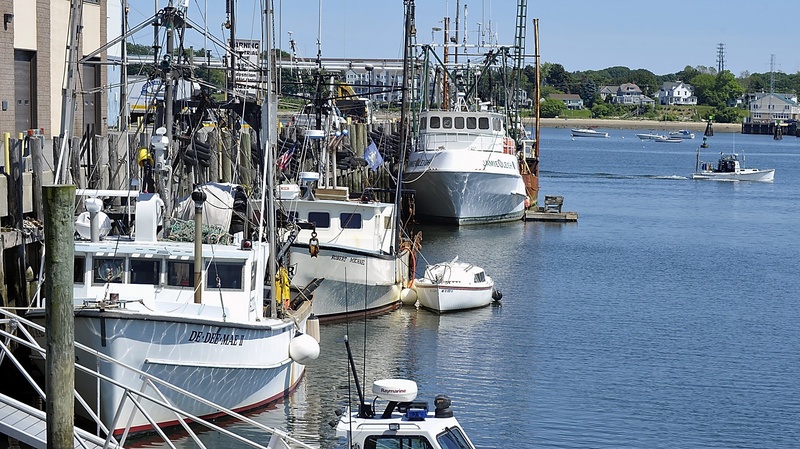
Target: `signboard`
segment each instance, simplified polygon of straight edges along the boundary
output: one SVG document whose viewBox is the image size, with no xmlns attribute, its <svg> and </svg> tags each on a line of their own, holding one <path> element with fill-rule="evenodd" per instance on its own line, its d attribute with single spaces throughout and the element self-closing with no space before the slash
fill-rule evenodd
<svg viewBox="0 0 800 449">
<path fill-rule="evenodd" d="M 235 64 L 235 90 L 255 95 L 259 77 L 259 71 L 260 63 L 259 59 L 260 55 L 260 41 L 256 40 L 243 40 L 237 39 L 232 47 L 236 53 Z"/>
</svg>

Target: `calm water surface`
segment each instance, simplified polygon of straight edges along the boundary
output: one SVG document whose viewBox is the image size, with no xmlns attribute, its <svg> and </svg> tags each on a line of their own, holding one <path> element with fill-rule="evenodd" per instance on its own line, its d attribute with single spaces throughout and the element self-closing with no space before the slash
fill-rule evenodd
<svg viewBox="0 0 800 449">
<path fill-rule="evenodd" d="M 564 210 L 579 212 L 578 224 L 517 223 L 463 228 L 423 227 L 423 257 L 432 264 L 458 257 L 483 267 L 504 293 L 502 306 L 442 316 L 407 307 L 375 319 L 322 326 L 322 354 L 290 399 L 253 416 L 260 422 L 290 430 L 300 439 L 327 448 L 347 446 L 335 440 L 329 422 L 348 399 L 348 378 L 343 337 L 349 334 L 363 383 L 386 377 L 407 377 L 418 381 L 422 400 L 443 392 L 451 397 L 456 415 L 478 448 L 699 448 L 791 448 L 800 443 L 800 307 L 796 298 L 800 289 L 798 220 L 800 216 L 800 139 L 720 133 L 710 138 L 711 148 L 702 150 L 703 159 L 715 161 L 719 151 L 745 153 L 747 167 L 776 168 L 775 183 L 691 181 L 699 139 L 672 144 L 639 141 L 635 131 L 609 130 L 610 139 L 571 138 L 568 129 L 542 129 L 541 195 L 564 195 Z M 213 447 L 233 447 L 214 434 L 203 438 Z M 235 427 L 239 432 L 259 437 L 249 430 Z"/>
</svg>

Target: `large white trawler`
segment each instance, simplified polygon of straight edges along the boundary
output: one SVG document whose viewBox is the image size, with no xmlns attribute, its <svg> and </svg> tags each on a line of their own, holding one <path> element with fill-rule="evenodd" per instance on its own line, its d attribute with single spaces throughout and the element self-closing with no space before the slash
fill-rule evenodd
<svg viewBox="0 0 800 449">
<path fill-rule="evenodd" d="M 422 220 L 434 221 L 460 225 L 512 221 L 522 219 L 528 198 L 520 170 L 514 139 L 508 135 L 506 128 L 506 118 L 503 114 L 489 110 L 485 105 L 468 106 L 460 94 L 453 110 L 430 110 L 419 113 L 419 132 L 415 150 L 409 154 L 404 177 L 409 186 L 415 190 L 415 215 Z"/>
</svg>

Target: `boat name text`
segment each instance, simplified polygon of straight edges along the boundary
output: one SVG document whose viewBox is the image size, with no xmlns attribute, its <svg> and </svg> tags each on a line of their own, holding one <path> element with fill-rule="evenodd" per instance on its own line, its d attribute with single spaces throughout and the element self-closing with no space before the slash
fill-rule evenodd
<svg viewBox="0 0 800 449">
<path fill-rule="evenodd" d="M 346 256 L 332 255 L 330 260 L 341 262 L 347 262 L 356 264 L 361 265 L 365 265 L 365 259 L 361 258 L 349 257 Z"/>
<path fill-rule="evenodd" d="M 488 167 L 492 167 L 508 169 L 514 169 L 514 167 L 513 163 L 505 161 L 497 160 L 490 160 L 492 159 L 484 161 L 484 169 Z"/>
<path fill-rule="evenodd" d="M 244 336 L 243 334 L 224 334 L 216 332 L 212 332 L 192 331 L 188 341 L 194 342 L 213 344 L 239 346 L 243 346 Z"/>
</svg>

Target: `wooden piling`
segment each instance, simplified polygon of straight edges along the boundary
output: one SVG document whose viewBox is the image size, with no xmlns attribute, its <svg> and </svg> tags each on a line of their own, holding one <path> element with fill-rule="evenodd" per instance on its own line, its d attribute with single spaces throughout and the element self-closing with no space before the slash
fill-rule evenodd
<svg viewBox="0 0 800 449">
<path fill-rule="evenodd" d="M 12 139 L 10 142 L 9 161 L 7 185 L 8 191 L 8 208 L 12 226 L 21 233 L 24 225 L 23 188 L 22 169 L 22 148 L 23 140 Z M 8 268 L 9 286 L 8 290 L 9 298 L 9 303 L 16 301 L 18 306 L 25 302 L 26 298 L 25 271 L 25 246 L 23 242 L 12 249 L 12 263 Z"/>
<path fill-rule="evenodd" d="M 32 196 L 33 210 L 35 218 L 40 221 L 43 220 L 42 189 L 43 158 L 42 147 L 42 141 L 38 138 L 32 138 L 29 141 L 32 164 Z"/>
<path fill-rule="evenodd" d="M 43 186 L 45 242 L 47 250 L 45 254 L 45 315 L 47 332 L 46 391 L 47 448 L 65 448 L 74 446 L 74 369 L 75 357 L 74 344 L 73 285 L 74 274 L 73 219 L 73 209 L 76 189 L 74 185 Z"/>
</svg>

